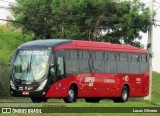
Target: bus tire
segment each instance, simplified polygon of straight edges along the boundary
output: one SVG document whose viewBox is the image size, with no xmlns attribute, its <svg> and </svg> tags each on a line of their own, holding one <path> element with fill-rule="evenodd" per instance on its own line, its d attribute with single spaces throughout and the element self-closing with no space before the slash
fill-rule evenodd
<svg viewBox="0 0 160 116">
<path fill-rule="evenodd" d="M 129 93 L 129 89 L 125 86 L 124 85 L 122 89 L 121 96 L 118 98 L 113 98 L 113 101 L 116 103 L 123 103 L 128 101 Z"/>
<path fill-rule="evenodd" d="M 100 98 L 85 98 L 85 101 L 89 103 L 99 103 L 100 102 Z"/>
<path fill-rule="evenodd" d="M 123 86 L 121 94 L 120 101 L 121 102 L 123 103 L 128 101 L 129 93 L 129 89 L 125 86 Z"/>
<path fill-rule="evenodd" d="M 77 100 L 77 95 L 76 88 L 75 90 L 73 86 L 72 86 L 69 88 L 68 95 L 67 97 L 63 99 L 65 103 L 70 103 L 78 101 Z"/>
</svg>

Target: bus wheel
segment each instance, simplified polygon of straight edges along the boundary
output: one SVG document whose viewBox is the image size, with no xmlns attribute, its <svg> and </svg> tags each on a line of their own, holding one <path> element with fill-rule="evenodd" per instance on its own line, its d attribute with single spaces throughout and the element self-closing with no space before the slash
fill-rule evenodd
<svg viewBox="0 0 160 116">
<path fill-rule="evenodd" d="M 120 102 L 123 102 L 121 103 L 126 102 L 128 101 L 129 94 L 129 91 L 127 87 L 125 85 L 122 90 L 121 97 L 120 98 Z"/>
<path fill-rule="evenodd" d="M 77 101 L 77 97 L 76 92 L 77 94 L 76 89 L 75 90 L 73 86 L 71 86 L 68 92 L 68 97 L 64 98 L 64 102 L 66 103 L 70 103 L 75 102 Z"/>
<path fill-rule="evenodd" d="M 100 98 L 85 98 L 85 101 L 91 103 L 99 103 L 100 102 Z"/>
<path fill-rule="evenodd" d="M 113 101 L 116 103 L 120 102 L 123 103 L 128 101 L 129 93 L 129 91 L 127 87 L 125 86 L 123 86 L 121 94 L 121 97 L 117 98 L 113 98 Z"/>
</svg>

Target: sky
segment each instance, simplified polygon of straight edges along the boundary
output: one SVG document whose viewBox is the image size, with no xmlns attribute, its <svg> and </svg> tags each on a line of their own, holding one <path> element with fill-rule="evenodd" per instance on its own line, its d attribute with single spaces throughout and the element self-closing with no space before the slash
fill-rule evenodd
<svg viewBox="0 0 160 116">
<path fill-rule="evenodd" d="M 157 19 L 156 24 L 159 24 L 159 26 L 153 26 L 153 45 L 152 43 L 153 47 L 153 56 L 152 65 L 153 71 L 155 71 L 160 72 L 160 0 L 153 0 L 154 2 L 154 11 L 156 11 L 156 14 L 154 18 L 156 21 Z M 4 9 L 1 8 L 3 6 L 9 7 L 8 6 L 9 2 L 15 2 L 15 0 L 4 0 L 0 0 L 0 15 L 0 19 L 6 19 L 7 16 L 11 16 L 11 14 L 8 10 Z M 147 45 L 148 33 L 141 33 L 142 37 L 141 43 L 144 44 L 145 47 Z M 140 0 L 143 1 L 146 5 L 147 6 L 151 5 L 151 0 Z M 0 23 L 5 23 L 2 21 L 0 21 Z M 7 2 L 5 1 L 9 1 Z"/>
</svg>

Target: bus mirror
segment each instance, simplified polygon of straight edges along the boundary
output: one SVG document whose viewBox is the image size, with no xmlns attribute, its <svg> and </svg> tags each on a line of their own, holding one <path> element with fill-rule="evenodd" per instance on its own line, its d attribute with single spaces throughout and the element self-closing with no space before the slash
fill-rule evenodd
<svg viewBox="0 0 160 116">
<path fill-rule="evenodd" d="M 13 53 L 10 57 L 8 65 L 11 66 L 13 65 L 13 61 L 15 56 L 15 53 Z"/>
<path fill-rule="evenodd" d="M 55 74 L 55 67 L 51 67 L 50 69 L 50 73 L 53 77 Z"/>
<path fill-rule="evenodd" d="M 63 57 L 58 57 L 57 64 L 57 74 L 60 75 L 64 75 L 64 61 Z"/>
<path fill-rule="evenodd" d="M 50 64 L 50 67 L 55 67 L 55 65 L 54 64 Z"/>
</svg>

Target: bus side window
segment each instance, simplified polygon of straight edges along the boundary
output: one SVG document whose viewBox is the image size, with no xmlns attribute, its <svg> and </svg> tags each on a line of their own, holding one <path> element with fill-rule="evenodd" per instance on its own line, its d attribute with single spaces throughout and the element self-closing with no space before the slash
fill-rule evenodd
<svg viewBox="0 0 160 116">
<path fill-rule="evenodd" d="M 70 53 L 70 58 L 73 59 L 77 59 L 78 57 L 78 52 L 75 50 L 71 50 Z"/>
<path fill-rule="evenodd" d="M 83 51 L 83 59 L 91 59 L 92 55 L 91 51 L 87 50 L 85 51 Z"/>
<path fill-rule="evenodd" d="M 141 58 L 143 59 L 141 59 L 143 63 L 144 62 L 147 62 L 147 55 L 142 55 L 142 57 Z"/>
<path fill-rule="evenodd" d="M 116 53 L 114 52 L 108 52 L 108 58 L 107 65 L 105 65 L 105 72 L 110 73 L 116 73 L 117 72 L 116 69 L 117 71 L 116 66 Z"/>
<path fill-rule="evenodd" d="M 108 60 L 108 52 L 104 52 L 104 60 Z"/>
<path fill-rule="evenodd" d="M 78 53 L 78 59 L 82 59 L 83 58 L 83 54 L 81 50 L 77 51 Z"/>
<path fill-rule="evenodd" d="M 55 55 L 53 54 L 52 53 L 51 58 L 50 65 L 51 67 L 55 65 Z"/>
<path fill-rule="evenodd" d="M 66 56 L 65 63 L 65 68 L 66 76 L 70 76 L 76 74 L 80 73 L 79 72 L 79 60 L 78 62 L 79 51 L 75 50 L 68 50 L 69 54 L 70 54 L 69 58 L 67 57 Z"/>
<path fill-rule="evenodd" d="M 108 60 L 111 61 L 115 61 L 116 59 L 116 54 L 111 52 L 109 52 L 108 55 Z"/>
<path fill-rule="evenodd" d="M 140 61 L 140 57 L 139 54 L 132 54 L 131 57 L 131 61 L 135 62 L 139 62 Z"/>
<path fill-rule="evenodd" d="M 102 60 L 103 58 L 103 52 L 101 51 L 95 51 L 96 55 L 94 56 L 96 56 L 96 60 Z"/>
<path fill-rule="evenodd" d="M 120 56 L 120 61 L 128 61 L 128 58 L 126 54 L 125 53 L 121 53 Z"/>
<path fill-rule="evenodd" d="M 103 58 L 104 56 L 104 52 L 100 51 L 95 51 L 93 52 L 95 55 L 95 57 L 93 57 L 93 61 L 92 66 L 93 64 L 92 68 L 92 72 L 104 73 L 104 62 Z"/>
<path fill-rule="evenodd" d="M 141 55 L 140 69 L 140 72 L 143 73 L 147 71 L 149 67 L 148 61 L 148 57 L 147 54 L 145 54 Z"/>
<path fill-rule="evenodd" d="M 60 75 L 64 75 L 64 61 L 63 57 L 58 57 L 57 62 L 57 74 Z"/>
<path fill-rule="evenodd" d="M 65 58 L 70 58 L 70 51 L 69 50 L 65 50 Z"/>
<path fill-rule="evenodd" d="M 140 72 L 140 59 L 139 54 L 130 54 L 129 57 L 130 61 L 129 59 L 129 73 L 134 74 L 139 74 Z"/>
<path fill-rule="evenodd" d="M 129 71 L 128 67 L 129 69 L 128 62 L 128 57 L 126 53 L 116 53 L 118 54 L 116 55 L 119 56 L 119 60 L 118 61 L 118 57 L 117 57 L 117 73 L 123 73 L 121 74 L 125 73 L 123 74 L 128 74 L 128 69 Z"/>
<path fill-rule="evenodd" d="M 59 57 L 64 57 L 65 53 L 65 51 L 63 49 L 61 50 L 56 51 L 56 56 Z"/>
</svg>

